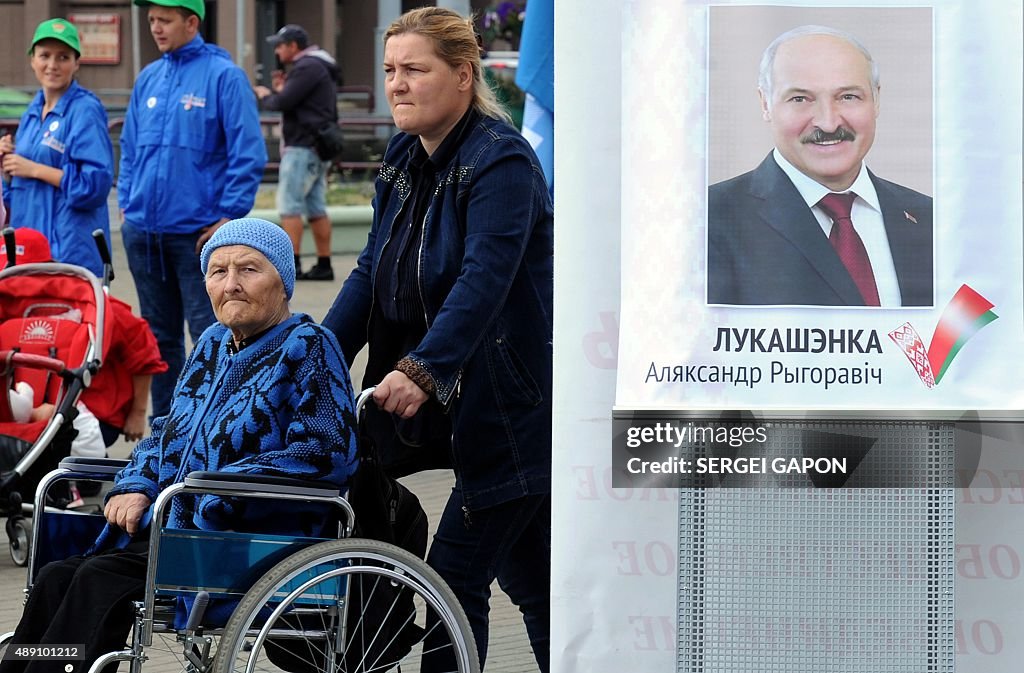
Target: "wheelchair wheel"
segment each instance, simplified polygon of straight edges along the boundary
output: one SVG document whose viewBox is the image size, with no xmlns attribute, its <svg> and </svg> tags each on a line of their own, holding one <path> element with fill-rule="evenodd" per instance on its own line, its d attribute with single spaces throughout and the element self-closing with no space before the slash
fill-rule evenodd
<svg viewBox="0 0 1024 673">
<path fill-rule="evenodd" d="M 11 518 L 8 523 L 9 549 L 11 558 L 15 565 L 19 567 L 26 567 L 28 562 L 31 533 L 30 525 L 24 517 Z"/>
<path fill-rule="evenodd" d="M 346 539 L 321 543 L 302 550 L 277 564 L 248 591 L 223 629 L 212 673 L 273 670 L 291 673 L 378 673 L 398 671 L 435 670 L 480 673 L 477 652 L 468 619 L 451 590 L 423 560 L 395 546 L 374 540 Z"/>
</svg>

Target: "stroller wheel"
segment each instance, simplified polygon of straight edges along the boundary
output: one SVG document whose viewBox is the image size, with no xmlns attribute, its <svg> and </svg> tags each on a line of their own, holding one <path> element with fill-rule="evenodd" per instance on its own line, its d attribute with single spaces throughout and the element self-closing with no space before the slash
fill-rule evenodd
<svg viewBox="0 0 1024 673">
<path fill-rule="evenodd" d="M 29 555 L 30 533 L 26 520 L 20 516 L 18 518 L 9 520 L 8 525 L 9 545 L 9 549 L 12 561 L 19 567 L 26 567 Z"/>
</svg>

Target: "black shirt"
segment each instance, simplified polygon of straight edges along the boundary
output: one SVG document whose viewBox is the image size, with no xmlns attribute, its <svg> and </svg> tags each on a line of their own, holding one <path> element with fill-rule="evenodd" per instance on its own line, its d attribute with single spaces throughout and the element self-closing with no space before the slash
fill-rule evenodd
<svg viewBox="0 0 1024 673">
<path fill-rule="evenodd" d="M 418 268 L 423 229 L 432 195 L 438 187 L 439 174 L 448 164 L 457 151 L 467 131 L 479 117 L 478 113 L 471 107 L 445 138 L 432 155 L 428 155 L 421 143 L 416 144 L 409 166 L 411 189 L 400 213 L 395 219 L 389 240 L 382 251 L 377 278 L 376 294 L 382 316 L 389 323 L 422 336 L 427 330 L 425 308 L 419 293 Z"/>
<path fill-rule="evenodd" d="M 260 102 L 260 107 L 265 110 L 281 111 L 283 119 L 283 139 L 286 146 L 315 147 L 315 131 L 330 123 L 337 121 L 336 83 L 337 71 L 336 65 L 315 53 L 301 57 L 295 61 L 287 76 L 284 87 L 281 91 L 264 97 Z"/>
</svg>

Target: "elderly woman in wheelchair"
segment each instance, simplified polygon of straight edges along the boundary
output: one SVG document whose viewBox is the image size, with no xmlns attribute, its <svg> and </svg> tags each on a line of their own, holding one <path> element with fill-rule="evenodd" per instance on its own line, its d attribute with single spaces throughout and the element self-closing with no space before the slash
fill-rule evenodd
<svg viewBox="0 0 1024 673">
<path fill-rule="evenodd" d="M 152 654 L 145 651 L 163 624 L 178 631 L 184 667 L 195 671 L 260 669 L 345 672 L 389 670 L 416 650 L 427 659 L 441 632 L 461 671 L 479 670 L 465 618 L 448 589 L 418 558 L 383 543 L 334 538 L 350 535 L 355 514 L 339 494 L 357 468 L 357 421 L 348 370 L 333 335 L 304 315 L 289 311 L 295 275 L 291 243 L 284 231 L 270 222 L 248 218 L 224 223 L 202 249 L 201 266 L 218 322 L 202 335 L 181 372 L 169 415 L 154 421 L 152 435 L 138 444 L 129 462 L 117 471 L 101 517 L 36 511 L 25 612 L 15 632 L 0 640 L 0 673 L 62 671 L 70 660 L 76 672 L 129 660 L 134 673 Z M 38 568 L 44 561 L 62 558 L 64 542 L 84 535 L 67 533 L 67 520 L 94 519 L 103 527 L 88 550 Z M 73 459 L 41 483 L 37 504 L 48 486 L 60 478 L 102 478 L 116 469 L 94 461 Z M 44 519 L 57 534 L 43 537 Z"/>
</svg>

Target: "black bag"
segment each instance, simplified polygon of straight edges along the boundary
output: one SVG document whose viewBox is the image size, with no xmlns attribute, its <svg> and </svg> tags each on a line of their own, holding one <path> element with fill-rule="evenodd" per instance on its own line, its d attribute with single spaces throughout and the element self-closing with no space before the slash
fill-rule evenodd
<svg viewBox="0 0 1024 673">
<path fill-rule="evenodd" d="M 347 498 L 356 513 L 355 536 L 382 541 L 395 545 L 421 558 L 426 555 L 428 527 L 426 515 L 416 495 L 386 473 L 375 445 L 364 435 L 361 440 L 359 465 L 351 480 Z"/>
<path fill-rule="evenodd" d="M 367 670 L 365 662 L 384 662 L 372 670 L 390 670 L 389 662 L 399 662 L 424 635 L 423 628 L 414 623 L 415 611 L 412 594 L 408 590 L 400 591 L 401 585 L 384 582 L 368 588 L 354 582 L 349 584 L 347 600 L 350 605 L 358 606 L 363 617 L 347 622 L 349 649 L 327 668 L 324 648 L 303 641 L 271 639 L 266 651 L 268 659 L 278 667 L 291 673 L 315 673 L 326 669 L 340 672 Z M 395 545 L 421 558 L 426 557 L 428 524 L 425 512 L 415 494 L 387 474 L 382 466 L 377 448 L 365 434 L 365 424 L 360 424 L 359 465 L 350 482 L 347 498 L 356 513 L 355 537 L 378 540 Z M 361 623 L 385 626 L 372 642 L 364 644 L 356 630 Z M 317 628 L 318 622 L 304 622 L 302 616 L 284 617 L 296 628 Z"/>
<path fill-rule="evenodd" d="M 313 133 L 314 141 L 314 148 L 319 158 L 324 161 L 335 161 L 340 160 L 343 148 L 343 133 L 341 128 L 337 122 L 329 122 L 318 129 Z"/>
<path fill-rule="evenodd" d="M 386 412 L 371 404 L 364 410 L 364 424 L 368 438 L 378 449 L 380 464 L 388 476 L 396 478 L 431 469 L 452 469 L 451 446 L 452 425 L 450 416 L 446 414 L 435 398 L 430 398 L 412 418 L 404 419 L 397 415 Z"/>
<path fill-rule="evenodd" d="M 428 524 L 426 515 L 416 495 L 385 472 L 376 445 L 364 434 L 360 439 L 360 463 L 349 487 L 348 499 L 356 513 L 355 536 L 383 541 L 397 546 L 421 558 L 425 558 L 427 548 Z M 369 647 L 369 652 L 350 651 L 346 657 L 346 663 L 354 664 L 359 661 L 397 662 L 424 636 L 423 629 L 414 623 L 415 610 L 412 593 L 407 590 L 401 591 L 402 585 L 383 583 L 374 587 L 368 596 L 360 595 L 363 588 L 356 582 L 350 585 L 349 602 L 362 607 L 363 619 L 372 624 L 385 624 L 384 630 Z M 355 638 L 355 633 L 349 633 L 350 640 Z M 350 630 L 357 626 L 352 622 Z"/>
</svg>

